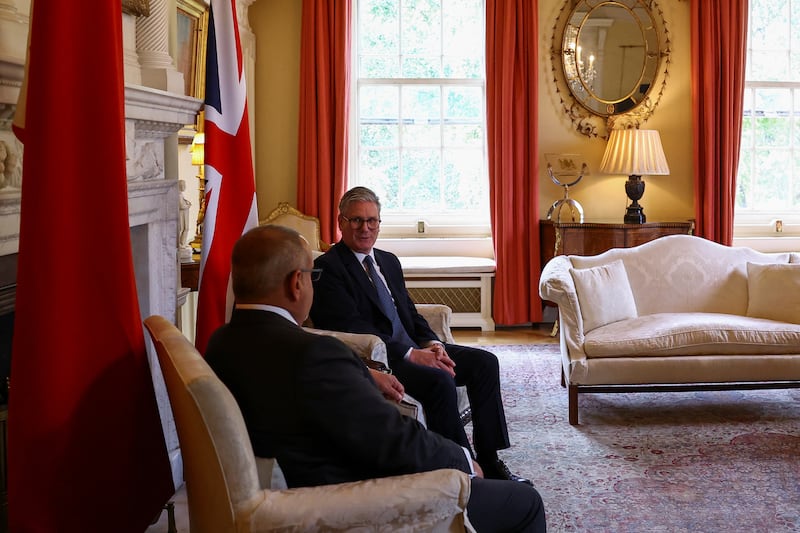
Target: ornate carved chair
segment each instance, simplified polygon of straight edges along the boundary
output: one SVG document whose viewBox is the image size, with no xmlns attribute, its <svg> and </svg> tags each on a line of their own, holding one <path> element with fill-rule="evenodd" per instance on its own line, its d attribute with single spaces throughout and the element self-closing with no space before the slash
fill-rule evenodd
<svg viewBox="0 0 800 533">
<path fill-rule="evenodd" d="M 315 217 L 304 214 L 286 202 L 280 202 L 276 208 L 263 219 L 259 220 L 259 225 L 274 224 L 289 227 L 297 231 L 306 238 L 310 245 L 315 257 L 329 249 L 330 245 L 321 240 L 320 227 L 319 219 Z"/>
</svg>

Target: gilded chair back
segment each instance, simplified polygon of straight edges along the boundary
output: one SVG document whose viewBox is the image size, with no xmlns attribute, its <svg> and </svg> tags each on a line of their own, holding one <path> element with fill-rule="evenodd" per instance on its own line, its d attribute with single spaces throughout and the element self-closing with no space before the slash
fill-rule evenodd
<svg viewBox="0 0 800 533">
<path fill-rule="evenodd" d="M 289 227 L 297 231 L 306 238 L 315 254 L 327 251 L 331 246 L 321 240 L 320 225 L 318 218 L 304 214 L 286 202 L 280 202 L 276 208 L 263 219 L 259 221 L 259 225 L 274 224 Z"/>
</svg>

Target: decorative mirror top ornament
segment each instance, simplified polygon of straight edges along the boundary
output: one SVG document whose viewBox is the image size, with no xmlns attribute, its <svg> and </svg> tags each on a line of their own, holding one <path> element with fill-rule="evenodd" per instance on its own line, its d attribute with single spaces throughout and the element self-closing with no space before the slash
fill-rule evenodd
<svg viewBox="0 0 800 533">
<path fill-rule="evenodd" d="M 551 52 L 552 72 L 561 105 L 577 130 L 586 136 L 607 138 L 607 132 L 615 128 L 638 127 L 646 121 L 656 108 L 665 88 L 671 50 L 671 43 L 662 11 L 655 0 L 567 0 L 562 7 L 553 29 Z"/>
</svg>

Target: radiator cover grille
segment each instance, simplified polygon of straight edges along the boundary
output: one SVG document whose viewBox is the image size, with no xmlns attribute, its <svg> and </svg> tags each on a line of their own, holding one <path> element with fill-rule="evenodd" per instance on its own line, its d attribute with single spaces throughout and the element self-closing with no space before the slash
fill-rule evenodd
<svg viewBox="0 0 800 533">
<path fill-rule="evenodd" d="M 481 291 L 480 287 L 408 287 L 408 291 L 413 301 L 417 304 L 444 304 L 450 307 L 454 313 L 481 313 Z"/>
</svg>

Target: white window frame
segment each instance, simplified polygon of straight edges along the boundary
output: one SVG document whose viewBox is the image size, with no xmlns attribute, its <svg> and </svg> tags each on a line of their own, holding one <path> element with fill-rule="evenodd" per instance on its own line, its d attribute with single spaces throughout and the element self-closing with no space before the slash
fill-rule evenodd
<svg viewBox="0 0 800 533">
<path fill-rule="evenodd" d="M 793 237 L 800 236 L 800 212 L 787 209 L 770 211 L 762 210 L 751 210 L 743 211 L 735 206 L 734 223 L 734 239 L 746 239 L 776 237 Z M 792 98 L 792 107 L 800 98 L 795 100 L 795 95 L 800 96 L 800 82 L 786 81 L 752 81 L 745 79 L 745 98 L 751 97 L 757 89 L 773 88 L 780 89 L 789 89 L 795 94 Z M 800 157 L 800 145 L 794 142 L 794 135 L 790 135 L 789 150 Z M 756 139 L 753 135 L 750 147 L 744 145 L 743 138 L 739 153 L 749 150 L 754 152 Z M 800 109 L 791 108 L 790 112 L 800 124 Z M 752 57 L 750 39 L 748 34 L 747 55 L 748 59 Z M 745 102 L 745 107 L 754 108 L 754 102 Z M 756 166 L 756 157 L 751 157 L 751 164 Z M 739 165 L 743 165 L 744 158 L 740 154 Z M 755 175 L 758 169 L 752 168 L 751 175 Z M 746 76 L 751 71 L 746 68 Z M 800 167 L 794 171 L 800 172 Z M 791 0 L 796 3 L 800 0 Z"/>
<path fill-rule="evenodd" d="M 358 76 L 358 0 L 354 0 L 352 15 L 351 78 L 349 130 L 348 163 L 348 188 L 359 184 L 359 164 L 360 158 L 358 102 L 359 89 L 363 86 L 378 85 L 406 86 L 411 85 L 464 86 L 480 87 L 483 95 L 483 164 L 488 187 L 488 160 L 486 130 L 486 77 L 479 79 L 465 78 L 376 78 L 363 81 Z M 474 215 L 463 215 L 415 214 L 389 213 L 384 210 L 381 215 L 381 237 L 404 239 L 411 238 L 434 239 L 486 239 L 491 237 L 491 224 L 488 209 L 484 219 L 476 220 Z"/>
</svg>

